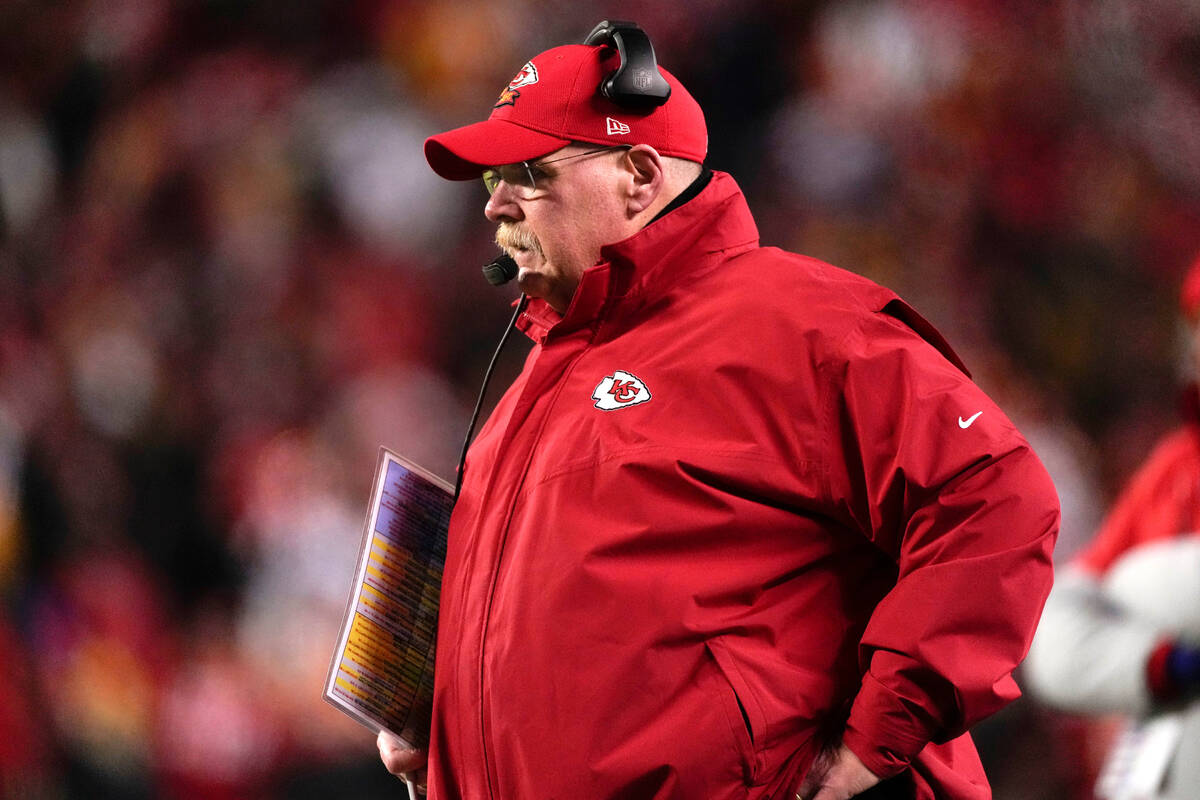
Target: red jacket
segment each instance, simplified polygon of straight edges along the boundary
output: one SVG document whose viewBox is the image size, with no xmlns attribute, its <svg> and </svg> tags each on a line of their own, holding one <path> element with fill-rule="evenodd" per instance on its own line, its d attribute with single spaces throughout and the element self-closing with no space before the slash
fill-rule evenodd
<svg viewBox="0 0 1200 800">
<path fill-rule="evenodd" d="M 824 263 L 758 245 L 756 227 L 733 179 L 719 172 L 699 196 L 602 253 L 603 261 L 587 271 L 564 318 L 535 300 L 521 324 L 537 345 L 470 450 L 461 497 L 452 519 L 441 606 L 430 773 L 433 799 L 788 798 L 822 741 L 838 734 L 877 774 L 900 776 L 914 797 L 946 799 L 990 796 L 966 727 L 1019 695 L 1010 674 L 1026 650 L 1051 581 L 1051 550 L 1058 523 L 1057 497 L 1041 464 L 1007 418 L 969 379 L 939 335 L 890 291 Z"/>
</svg>

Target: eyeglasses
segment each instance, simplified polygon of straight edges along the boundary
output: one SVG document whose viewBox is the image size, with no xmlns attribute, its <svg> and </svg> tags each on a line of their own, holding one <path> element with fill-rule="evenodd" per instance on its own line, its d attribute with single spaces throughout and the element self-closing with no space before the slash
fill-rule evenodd
<svg viewBox="0 0 1200 800">
<path fill-rule="evenodd" d="M 601 148 L 558 158 L 534 162 L 524 161 L 487 169 L 482 172 L 483 183 L 489 196 L 493 194 L 501 181 L 506 182 L 520 199 L 529 199 L 539 190 L 539 180 L 544 181 L 552 176 L 541 168 L 550 164 L 586 157 L 605 152 L 630 149 L 628 144 Z"/>
</svg>

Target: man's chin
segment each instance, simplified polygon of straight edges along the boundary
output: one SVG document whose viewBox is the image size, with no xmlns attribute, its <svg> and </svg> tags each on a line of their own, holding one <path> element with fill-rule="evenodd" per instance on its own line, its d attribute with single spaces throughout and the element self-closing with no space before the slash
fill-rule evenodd
<svg viewBox="0 0 1200 800">
<path fill-rule="evenodd" d="M 532 297 L 542 297 L 548 285 L 546 278 L 544 275 L 532 268 L 518 264 L 517 283 L 524 293 Z"/>
<path fill-rule="evenodd" d="M 516 282 L 521 291 L 530 298 L 549 300 L 554 290 L 554 283 L 542 272 L 534 268 L 523 266 L 518 271 Z"/>
</svg>

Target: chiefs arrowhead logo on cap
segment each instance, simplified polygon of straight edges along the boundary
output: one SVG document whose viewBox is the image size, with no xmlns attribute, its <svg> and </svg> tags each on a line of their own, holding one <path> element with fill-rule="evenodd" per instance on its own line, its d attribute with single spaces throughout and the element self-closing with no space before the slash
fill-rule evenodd
<svg viewBox="0 0 1200 800">
<path fill-rule="evenodd" d="M 519 87 L 531 85 L 538 82 L 538 74 L 536 66 L 531 62 L 527 62 L 501 93 L 493 108 L 497 108 L 503 105 L 515 105 L 515 101 L 520 95 Z"/>
<path fill-rule="evenodd" d="M 592 397 L 595 401 L 595 407 L 602 410 L 613 410 L 647 402 L 651 399 L 651 394 L 643 381 L 628 372 L 617 370 L 613 374 L 602 379 L 593 392 Z"/>
</svg>

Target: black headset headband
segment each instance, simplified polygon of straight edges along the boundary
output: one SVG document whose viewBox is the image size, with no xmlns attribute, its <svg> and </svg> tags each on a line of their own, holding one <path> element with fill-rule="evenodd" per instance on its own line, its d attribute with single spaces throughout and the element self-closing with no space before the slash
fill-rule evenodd
<svg viewBox="0 0 1200 800">
<path fill-rule="evenodd" d="M 595 26 L 584 41 L 584 45 L 614 44 L 620 56 L 620 67 L 601 82 L 599 92 L 605 97 L 622 106 L 637 110 L 647 110 L 666 103 L 671 93 L 671 87 L 659 71 L 653 47 L 646 33 L 634 22 L 615 20 L 604 20 Z"/>
</svg>

